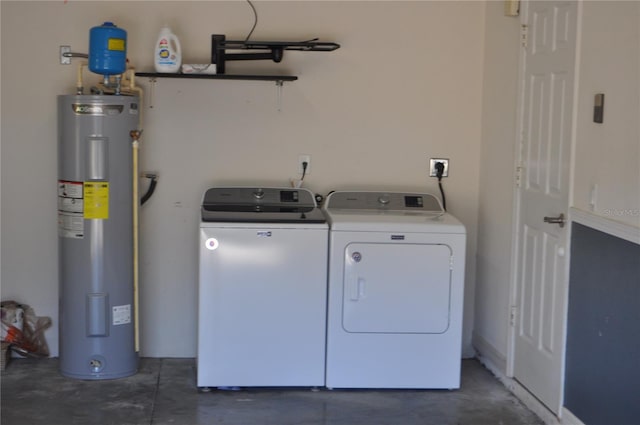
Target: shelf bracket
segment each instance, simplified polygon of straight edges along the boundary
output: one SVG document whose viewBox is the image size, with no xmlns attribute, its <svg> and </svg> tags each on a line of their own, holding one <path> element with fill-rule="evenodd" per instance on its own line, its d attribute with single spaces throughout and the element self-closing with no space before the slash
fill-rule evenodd
<svg viewBox="0 0 640 425">
<path fill-rule="evenodd" d="M 276 80 L 275 83 L 276 83 L 277 109 L 278 112 L 282 112 L 282 100 L 283 94 L 282 96 L 284 82 L 282 81 L 284 80 Z"/>
<path fill-rule="evenodd" d="M 153 109 L 154 107 L 154 98 L 155 90 L 157 79 L 156 77 L 149 77 L 150 86 L 149 93 L 149 99 L 148 101 L 149 105 L 149 109 Z"/>
</svg>

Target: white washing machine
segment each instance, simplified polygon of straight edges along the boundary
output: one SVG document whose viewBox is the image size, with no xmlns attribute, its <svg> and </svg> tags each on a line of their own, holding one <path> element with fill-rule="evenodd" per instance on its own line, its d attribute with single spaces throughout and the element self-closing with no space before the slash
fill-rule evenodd
<svg viewBox="0 0 640 425">
<path fill-rule="evenodd" d="M 466 232 L 464 226 L 455 218 L 444 211 L 438 199 L 429 194 L 372 192 L 334 192 L 326 200 L 325 208 L 330 226 L 326 386 L 330 388 L 397 388 L 454 389 L 460 387 L 461 348 Z"/>
<path fill-rule="evenodd" d="M 313 194 L 305 189 L 261 188 L 212 188 L 206 191 L 202 205 L 199 244 L 199 293 L 197 371 L 197 387 L 324 386 L 325 367 L 328 226 L 324 215 L 315 202 Z"/>
</svg>

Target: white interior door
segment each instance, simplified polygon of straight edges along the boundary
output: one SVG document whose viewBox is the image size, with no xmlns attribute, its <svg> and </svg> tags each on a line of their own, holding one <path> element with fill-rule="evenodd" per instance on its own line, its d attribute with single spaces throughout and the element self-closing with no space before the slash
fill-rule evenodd
<svg viewBox="0 0 640 425">
<path fill-rule="evenodd" d="M 567 228 L 557 223 L 546 223 L 545 217 L 555 221 L 562 221 L 562 216 L 566 217 L 569 204 L 569 188 L 574 92 L 577 24 L 577 1 L 527 1 L 522 3 L 523 37 L 523 49 L 520 162 L 518 200 L 518 246 L 516 288 L 517 298 L 514 343 L 513 371 L 514 377 L 549 408 L 558 414 L 562 401 L 562 394 L 567 272 L 565 253 L 568 241 Z"/>
</svg>

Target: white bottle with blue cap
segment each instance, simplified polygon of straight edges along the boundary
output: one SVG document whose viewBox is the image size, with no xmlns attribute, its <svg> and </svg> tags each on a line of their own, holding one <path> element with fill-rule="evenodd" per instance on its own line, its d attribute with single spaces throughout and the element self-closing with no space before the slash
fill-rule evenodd
<svg viewBox="0 0 640 425">
<path fill-rule="evenodd" d="M 161 29 L 155 47 L 154 58 L 155 70 L 159 73 L 176 73 L 180 70 L 182 59 L 180 43 L 176 35 L 172 33 L 171 29 L 167 25 Z"/>
</svg>

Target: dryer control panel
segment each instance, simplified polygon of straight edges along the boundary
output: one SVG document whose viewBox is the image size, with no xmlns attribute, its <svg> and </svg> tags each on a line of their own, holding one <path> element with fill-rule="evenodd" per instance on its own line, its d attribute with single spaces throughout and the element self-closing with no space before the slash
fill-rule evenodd
<svg viewBox="0 0 640 425">
<path fill-rule="evenodd" d="M 414 211 L 418 210 L 438 214 L 444 213 L 444 210 L 438 199 L 434 195 L 422 193 L 371 192 L 354 192 L 343 191 L 331 193 L 327 199 L 325 208 L 330 209 L 376 210 L 391 211 Z"/>
</svg>

